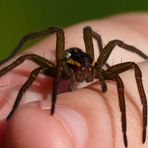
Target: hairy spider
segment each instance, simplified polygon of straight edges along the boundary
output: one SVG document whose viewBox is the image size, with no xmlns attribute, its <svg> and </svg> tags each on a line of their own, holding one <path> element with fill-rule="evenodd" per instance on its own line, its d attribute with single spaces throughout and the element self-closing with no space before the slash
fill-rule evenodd
<svg viewBox="0 0 148 148">
<path fill-rule="evenodd" d="M 49 76 L 54 77 L 51 105 L 51 115 L 53 115 L 57 98 L 57 91 L 59 83 L 63 79 L 70 79 L 70 84 L 69 89 L 72 90 L 75 82 L 84 82 L 82 81 L 90 82 L 94 80 L 94 79 L 98 79 L 100 83 L 103 92 L 107 91 L 107 86 L 105 80 L 112 80 L 116 82 L 117 86 L 119 105 L 121 113 L 121 120 L 123 136 L 124 144 L 126 148 L 128 145 L 126 131 L 127 133 L 126 116 L 126 110 L 124 94 L 124 86 L 123 82 L 120 77 L 119 74 L 125 71 L 130 69 L 134 69 L 136 81 L 141 101 L 143 108 L 143 121 L 142 142 L 144 143 L 146 139 L 147 117 L 147 101 L 142 81 L 142 75 L 141 71 L 139 67 L 136 63 L 132 62 L 126 62 L 118 64 L 112 66 L 106 65 L 109 67 L 105 70 L 103 67 L 108 59 L 112 51 L 116 45 L 120 47 L 135 53 L 148 60 L 148 56 L 143 53 L 138 49 L 119 40 L 113 40 L 103 47 L 102 42 L 101 36 L 95 32 L 89 26 L 85 26 L 83 30 L 84 41 L 86 50 L 86 53 L 80 49 L 76 47 L 70 48 L 65 51 L 65 43 L 64 32 L 62 28 L 56 27 L 50 27 L 46 29 L 39 32 L 35 32 L 27 35 L 22 38 L 15 49 L 13 50 L 12 54 L 1 62 L 1 64 L 14 56 L 24 44 L 27 40 L 38 38 L 52 33 L 56 33 L 57 38 L 56 47 L 56 64 L 53 64 L 52 62 L 45 58 L 35 54 L 27 54 L 20 57 L 13 62 L 7 66 L 0 70 L 0 77 L 13 69 L 28 59 L 36 63 L 39 67 L 33 70 L 30 75 L 28 79 L 20 89 L 12 109 L 7 118 L 8 121 L 12 115 L 17 108 L 21 100 L 24 93 L 32 84 L 40 73 Z M 97 40 L 98 46 L 100 50 L 100 54 L 97 60 L 98 61 L 94 61 L 94 57 L 93 38 Z"/>
</svg>

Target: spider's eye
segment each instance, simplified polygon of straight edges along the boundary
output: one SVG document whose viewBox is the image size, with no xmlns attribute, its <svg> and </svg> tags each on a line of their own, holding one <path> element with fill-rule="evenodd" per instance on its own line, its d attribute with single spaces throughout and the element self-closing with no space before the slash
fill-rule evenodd
<svg viewBox="0 0 148 148">
<path fill-rule="evenodd" d="M 69 52 L 65 52 L 65 58 L 68 59 L 71 57 L 71 53 Z"/>
</svg>

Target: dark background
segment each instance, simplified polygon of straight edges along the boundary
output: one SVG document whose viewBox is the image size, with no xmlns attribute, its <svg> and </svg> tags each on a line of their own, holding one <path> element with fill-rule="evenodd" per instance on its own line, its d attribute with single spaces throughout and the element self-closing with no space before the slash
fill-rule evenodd
<svg viewBox="0 0 148 148">
<path fill-rule="evenodd" d="M 111 15 L 125 12 L 142 11 L 148 11 L 148 0 L 72 0 L 74 1 L 68 0 L 12 0 L 0 0 L 0 55 L 0 59 L 6 57 L 13 49 L 22 36 L 27 33 L 40 30 L 49 26 L 60 26 L 64 27 L 85 20 L 98 18 Z"/>
</svg>

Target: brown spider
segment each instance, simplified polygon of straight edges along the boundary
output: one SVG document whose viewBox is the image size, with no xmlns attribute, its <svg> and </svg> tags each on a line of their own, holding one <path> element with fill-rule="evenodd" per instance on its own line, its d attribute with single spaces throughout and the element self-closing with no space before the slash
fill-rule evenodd
<svg viewBox="0 0 148 148">
<path fill-rule="evenodd" d="M 126 116 L 126 110 L 124 94 L 124 85 L 119 75 L 121 73 L 129 69 L 135 69 L 135 76 L 138 89 L 141 101 L 143 108 L 143 121 L 142 142 L 144 143 L 146 139 L 147 117 L 147 101 L 142 81 L 142 75 L 141 71 L 139 67 L 136 63 L 132 62 L 126 62 L 114 65 L 115 66 L 110 66 L 106 63 L 112 51 L 116 45 L 120 47 L 135 53 L 148 60 L 148 57 L 138 49 L 119 40 L 113 40 L 108 43 L 104 48 L 102 45 L 102 40 L 100 35 L 95 32 L 89 26 L 85 26 L 83 30 L 84 41 L 86 50 L 86 54 L 80 49 L 76 47 L 70 48 L 65 51 L 65 43 L 64 32 L 62 28 L 56 27 L 50 27 L 46 29 L 39 32 L 32 33 L 24 36 L 17 46 L 13 51 L 11 55 L 2 61 L 0 62 L 2 63 L 8 60 L 14 56 L 24 44 L 27 40 L 38 38 L 52 33 L 56 33 L 57 38 L 56 47 L 56 65 L 47 59 L 35 54 L 27 54 L 20 57 L 13 62 L 7 66 L 0 70 L 0 77 L 13 69 L 22 63 L 27 59 L 32 61 L 36 63 L 39 67 L 33 70 L 30 75 L 28 79 L 20 89 L 12 109 L 7 118 L 8 121 L 12 115 L 17 108 L 22 98 L 22 96 L 25 92 L 32 84 L 40 73 L 49 76 L 54 77 L 51 105 L 51 115 L 53 115 L 57 98 L 57 91 L 59 83 L 63 79 L 70 79 L 70 84 L 69 89 L 72 90 L 76 81 L 80 82 L 84 81 L 89 82 L 93 81 L 94 79 L 98 79 L 101 85 L 102 91 L 105 92 L 107 91 L 107 86 L 104 80 L 112 80 L 116 82 L 117 86 L 119 102 L 119 105 L 121 113 L 121 120 L 123 136 L 124 144 L 126 148 L 128 145 L 126 131 L 127 133 Z M 93 37 L 97 41 L 100 51 L 100 55 L 95 63 L 94 58 Z M 108 68 L 105 71 L 102 67 L 106 64 Z"/>
</svg>

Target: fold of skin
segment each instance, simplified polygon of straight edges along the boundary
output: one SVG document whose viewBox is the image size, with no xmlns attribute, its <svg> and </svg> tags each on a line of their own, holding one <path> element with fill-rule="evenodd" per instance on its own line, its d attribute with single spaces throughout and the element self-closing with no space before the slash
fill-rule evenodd
<svg viewBox="0 0 148 148">
<path fill-rule="evenodd" d="M 99 83 L 96 82 L 90 85 L 84 84 L 79 85 L 82 88 L 75 91 L 63 93 L 58 95 L 56 110 L 54 116 L 49 116 L 50 100 L 51 96 L 53 79 L 42 75 L 40 75 L 33 85 L 24 95 L 22 100 L 22 104 L 27 103 L 19 108 L 9 122 L 7 126 L 4 120 L 0 124 L 0 137 L 5 137 L 5 140 L 0 138 L 1 140 L 0 145 L 9 148 L 30 148 L 34 147 L 39 148 L 86 148 L 115 148 L 113 147 L 124 148 L 121 126 L 121 115 L 118 102 L 118 96 L 116 88 L 116 84 L 112 81 L 107 81 L 108 89 L 106 93 L 102 93 Z M 66 29 L 65 28 L 66 44 L 66 49 L 70 47 L 78 47 L 84 49 L 84 45 L 82 31 L 84 26 L 89 25 L 102 36 L 103 44 L 106 45 L 110 40 L 117 39 L 123 40 L 125 42 L 138 48 L 148 55 L 148 41 L 147 43 L 148 35 L 147 29 L 148 21 L 148 14 L 144 13 L 138 14 L 131 14 L 120 15 L 100 20 L 87 21 L 80 24 L 74 25 Z M 127 114 L 127 125 L 128 147 L 140 148 L 144 148 L 148 147 L 148 138 L 144 145 L 142 142 L 142 123 L 141 104 L 137 88 L 133 70 L 128 70 L 120 75 L 125 85 L 125 94 Z M 28 77 L 30 72 L 37 66 L 28 60 L 26 62 L 4 76 L 0 80 L 0 108 L 1 110 L 0 115 L 1 119 L 4 119 L 11 108 L 19 89 Z M 142 71 L 144 87 L 148 97 L 148 82 L 147 78 L 148 72 L 148 62 L 145 61 L 136 54 L 130 53 L 123 49 L 116 47 L 107 62 L 111 65 L 127 61 L 137 62 Z M 54 61 L 55 61 L 55 36 L 53 35 L 29 48 L 25 53 L 33 53 L 38 54 Z M 94 41 L 95 53 L 95 60 L 98 56 L 99 55 L 96 43 Z M 32 103 L 28 103 L 26 102 L 36 101 Z M 4 66 L 8 64 L 7 62 Z"/>
</svg>

